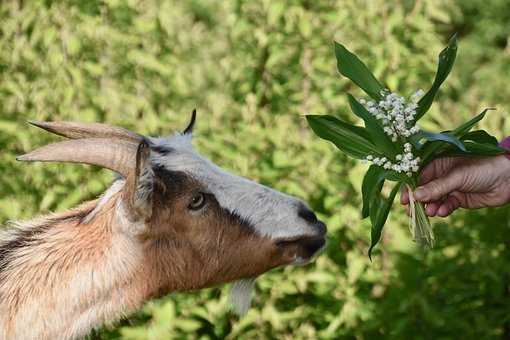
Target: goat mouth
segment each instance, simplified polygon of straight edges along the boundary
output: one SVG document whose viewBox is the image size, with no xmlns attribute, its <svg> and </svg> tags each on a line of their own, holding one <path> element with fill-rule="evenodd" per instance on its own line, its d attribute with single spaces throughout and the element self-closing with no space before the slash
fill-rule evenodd
<svg viewBox="0 0 510 340">
<path fill-rule="evenodd" d="M 293 255 L 293 264 L 305 264 L 311 262 L 315 256 L 319 253 L 325 248 L 326 240 L 324 237 L 310 236 L 303 236 L 299 237 L 275 240 L 275 242 L 278 247 L 291 252 Z"/>
</svg>

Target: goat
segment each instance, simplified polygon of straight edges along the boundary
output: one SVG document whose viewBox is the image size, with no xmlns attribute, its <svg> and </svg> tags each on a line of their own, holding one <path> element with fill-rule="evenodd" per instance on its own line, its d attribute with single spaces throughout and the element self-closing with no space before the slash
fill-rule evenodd
<svg viewBox="0 0 510 340">
<path fill-rule="evenodd" d="M 33 125 L 68 139 L 44 146 L 17 158 L 21 161 L 66 162 L 89 164 L 109 169 L 120 175 L 99 199 L 85 203 L 70 211 L 46 216 L 27 222 L 16 222 L 0 234 L 0 339 L 78 339 L 107 322 L 113 322 L 141 307 L 144 301 L 173 292 L 193 290 L 239 280 L 233 295 L 243 298 L 253 278 L 277 266 L 308 262 L 325 244 L 326 227 L 302 201 L 241 177 L 230 174 L 195 152 L 191 144 L 192 131 L 196 115 L 194 111 L 189 125 L 184 131 L 164 138 L 146 137 L 122 128 L 96 123 L 54 122 L 29 122 Z"/>
</svg>

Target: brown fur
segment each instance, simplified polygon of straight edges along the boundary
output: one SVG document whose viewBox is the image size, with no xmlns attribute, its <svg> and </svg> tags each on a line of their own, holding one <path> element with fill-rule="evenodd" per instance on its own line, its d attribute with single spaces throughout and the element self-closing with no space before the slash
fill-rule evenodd
<svg viewBox="0 0 510 340">
<path fill-rule="evenodd" d="M 149 226 L 143 234 L 122 236 L 141 246 L 140 266 L 121 277 L 113 278 L 113 283 L 104 291 L 99 288 L 81 292 L 78 306 L 70 306 L 69 314 L 74 314 L 73 309 L 91 308 L 95 304 L 112 305 L 113 312 L 98 313 L 94 326 L 116 319 L 122 314 L 140 307 L 145 299 L 162 296 L 170 292 L 191 290 L 207 287 L 241 278 L 253 277 L 279 265 L 292 262 L 297 252 L 291 248 L 281 248 L 268 238 L 259 236 L 254 232 L 248 222 L 221 208 L 212 195 L 207 195 L 207 207 L 197 212 L 190 212 L 187 207 L 193 194 L 202 189 L 200 183 L 182 173 L 171 173 L 162 169 L 155 169 L 157 179 L 154 187 L 152 212 L 145 223 Z M 101 275 L 110 248 L 114 248 L 113 237 L 118 233 L 116 215 L 117 203 L 123 199 L 124 191 L 120 191 L 112 197 L 88 223 L 82 221 L 95 208 L 97 201 L 87 203 L 74 210 L 47 218 L 33 228 L 30 241 L 6 255 L 11 259 L 0 273 L 0 311 L 7 312 L 9 316 L 5 327 L 14 328 L 18 313 L 23 313 L 23 308 L 35 301 L 44 306 L 43 310 L 50 313 L 59 307 L 52 300 L 56 294 L 65 294 L 66 285 L 79 275 L 81 268 L 96 268 L 89 275 Z M 61 335 L 73 320 L 64 321 L 54 332 L 48 331 L 43 338 L 49 338 Z"/>
<path fill-rule="evenodd" d="M 181 173 L 156 173 L 159 180 L 156 184 L 154 195 L 154 214 L 150 222 L 149 234 L 145 235 L 144 248 L 148 261 L 149 277 L 154 278 L 150 296 L 158 296 L 169 291 L 180 291 L 198 289 L 241 278 L 256 276 L 279 265 L 291 262 L 293 255 L 286 253 L 267 237 L 261 237 L 254 232 L 248 222 L 221 208 L 212 195 L 207 196 L 207 208 L 194 214 L 186 213 L 188 203 L 194 193 L 201 190 L 201 184 Z M 165 176 L 171 176 L 171 180 L 167 180 Z"/>
<path fill-rule="evenodd" d="M 193 171 L 194 166 L 207 166 L 206 161 L 193 154 L 189 143 L 196 112 L 184 134 L 178 134 L 166 143 L 107 125 L 63 122 L 33 122 L 37 126 L 70 138 L 38 149 L 17 158 L 24 161 L 63 161 L 98 165 L 120 173 L 125 180 L 115 182 L 100 200 L 87 203 L 71 211 L 16 225 L 9 231 L 0 233 L 0 339 L 74 339 L 82 337 L 106 322 L 114 321 L 140 307 L 145 300 L 175 291 L 193 290 L 243 278 L 252 278 L 276 266 L 308 260 L 324 243 L 325 226 L 310 212 L 298 215 L 299 201 L 249 182 L 234 176 L 224 175 L 225 184 L 237 185 L 236 190 L 215 192 L 223 203 L 223 208 L 208 189 L 224 183 L 200 183 L 201 171 Z M 174 170 L 184 168 L 165 165 L 168 160 L 160 156 L 176 151 L 176 164 L 191 164 L 186 173 Z M 253 224 L 225 208 L 237 209 L 256 219 L 257 233 Z M 234 198 L 227 195 L 254 196 L 254 202 L 241 201 L 239 205 L 233 204 Z M 250 213 L 248 206 L 256 202 L 263 205 Z M 258 219 L 263 213 L 276 219 Z M 218 170 L 210 166 L 211 174 L 219 174 Z M 270 234 L 275 240 L 262 235 Z"/>
</svg>

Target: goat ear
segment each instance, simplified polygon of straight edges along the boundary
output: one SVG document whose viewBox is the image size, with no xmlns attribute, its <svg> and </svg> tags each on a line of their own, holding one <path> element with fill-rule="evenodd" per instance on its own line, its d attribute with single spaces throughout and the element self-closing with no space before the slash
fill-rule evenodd
<svg viewBox="0 0 510 340">
<path fill-rule="evenodd" d="M 191 120 L 190 121 L 188 125 L 185 129 L 182 134 L 192 134 L 196 118 L 196 110 L 195 108 L 192 112 Z"/>
<path fill-rule="evenodd" d="M 133 172 L 127 178 L 123 194 L 123 199 L 124 205 L 127 211 L 128 217 L 131 221 L 141 221 L 149 219 L 152 215 L 152 199 L 154 176 L 150 160 L 150 147 L 147 141 L 144 138 L 138 145 L 136 156 L 136 164 Z"/>
</svg>

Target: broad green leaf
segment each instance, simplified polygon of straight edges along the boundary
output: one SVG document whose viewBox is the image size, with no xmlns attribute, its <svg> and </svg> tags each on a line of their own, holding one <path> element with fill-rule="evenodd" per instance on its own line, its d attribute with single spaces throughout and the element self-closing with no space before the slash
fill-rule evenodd
<svg viewBox="0 0 510 340">
<path fill-rule="evenodd" d="M 485 131 L 483 130 L 477 130 L 475 131 L 471 131 L 463 135 L 460 139 L 463 141 L 472 141 L 477 143 L 488 144 L 497 146 L 498 144 L 498 140 L 493 136 L 492 136 Z"/>
<path fill-rule="evenodd" d="M 431 159 L 435 158 L 434 156 L 441 153 L 451 145 L 440 141 L 430 141 L 432 142 L 428 142 L 424 143 L 422 148 L 421 149 L 422 167 L 426 165 Z"/>
<path fill-rule="evenodd" d="M 490 156 L 492 156 L 507 153 L 507 150 L 496 145 L 482 143 L 478 143 L 466 141 L 465 144 L 467 149 L 471 155 Z"/>
<path fill-rule="evenodd" d="M 348 50 L 342 44 L 335 42 L 335 53 L 337 61 L 337 68 L 341 74 L 350 79 L 371 97 L 376 100 L 380 100 L 382 98 L 380 93 L 384 88 L 360 59 Z"/>
<path fill-rule="evenodd" d="M 417 111 L 416 120 L 419 120 L 429 109 L 441 85 L 445 80 L 449 74 L 453 66 L 456 57 L 457 49 L 457 39 L 455 33 L 450 40 L 447 47 L 443 49 L 439 55 L 437 72 L 433 83 L 429 91 L 422 97 L 418 103 L 418 107 Z"/>
<path fill-rule="evenodd" d="M 497 140 L 486 136 L 484 137 L 481 136 L 481 132 L 474 134 L 469 134 L 468 138 L 464 138 L 473 126 L 484 118 L 488 110 L 493 110 L 493 108 L 486 108 L 479 114 L 474 117 L 470 120 L 461 125 L 454 130 L 448 133 L 458 138 L 462 141 L 469 140 L 469 138 L 476 138 L 475 142 L 490 144 L 497 144 Z M 432 159 L 433 159 L 435 154 L 443 154 L 445 151 L 451 154 L 455 152 L 447 147 L 448 146 L 443 143 L 436 141 L 424 143 L 422 150 L 423 160 L 423 164 L 425 164 Z M 470 154 L 469 152 L 457 153 L 458 154 Z M 467 143 L 463 142 L 464 146 Z"/>
<path fill-rule="evenodd" d="M 385 134 L 383 129 L 377 119 L 361 104 L 350 94 L 348 94 L 348 98 L 351 109 L 357 116 L 364 120 L 366 128 L 371 138 L 372 142 L 378 149 L 383 154 L 387 156 L 393 157 L 397 154 L 397 150 L 389 137 Z"/>
<path fill-rule="evenodd" d="M 408 140 L 416 149 L 421 150 L 424 146 L 426 144 L 421 142 L 422 138 L 419 134 L 419 133 L 415 134 L 414 134 L 409 137 Z"/>
<path fill-rule="evenodd" d="M 448 132 L 444 132 L 438 133 L 427 132 L 422 130 L 417 134 L 418 138 L 423 139 L 425 139 L 430 142 L 437 141 L 439 141 L 447 143 L 454 145 L 458 148 L 463 151 L 466 151 L 466 149 L 462 142 L 456 137 L 452 134 Z M 425 143 L 424 146 L 426 145 Z"/>
<path fill-rule="evenodd" d="M 367 218 L 370 214 L 371 204 L 371 200 L 379 196 L 385 181 L 386 180 L 400 182 L 405 181 L 404 175 L 399 174 L 395 171 L 387 170 L 374 164 L 370 166 L 363 179 L 362 186 L 362 195 L 363 201 L 362 214 L 362 218 Z"/>
<path fill-rule="evenodd" d="M 458 127 L 454 130 L 452 132 L 455 136 L 460 137 L 464 135 L 466 133 L 470 131 L 470 130 L 473 126 L 484 118 L 488 110 L 496 110 L 493 108 L 485 108 L 481 113 L 477 115 L 467 122 L 464 123 Z"/>
<path fill-rule="evenodd" d="M 362 197 L 363 201 L 362 214 L 362 218 L 365 218 L 369 216 L 371 198 L 372 199 L 375 195 L 379 195 L 385 180 L 385 171 L 382 167 L 375 165 L 371 165 L 367 171 L 363 179 L 362 186 Z"/>
<path fill-rule="evenodd" d="M 377 201 L 373 201 L 373 203 L 378 209 L 370 209 L 370 216 L 372 225 L 371 232 L 371 245 L 368 251 L 368 255 L 371 261 L 371 256 L 372 250 L 379 241 L 381 236 L 382 230 L 389 214 L 390 209 L 397 193 L 401 187 L 401 183 L 396 183 L 391 192 L 388 198 L 384 198 L 379 195 L 379 199 Z"/>
<path fill-rule="evenodd" d="M 377 148 L 370 142 L 370 137 L 364 128 L 344 122 L 334 117 L 326 115 L 307 115 L 306 117 L 309 124 L 313 131 L 320 137 L 332 142 L 341 150 L 352 157 L 359 159 L 364 159 L 369 155 L 377 155 L 378 153 Z"/>
<path fill-rule="evenodd" d="M 407 175 L 402 173 L 398 173 L 392 170 L 390 171 L 386 171 L 385 178 L 386 180 L 400 182 L 405 182 L 408 180 L 408 176 Z"/>
<path fill-rule="evenodd" d="M 385 198 L 384 198 L 380 192 L 377 192 L 370 200 L 370 208 L 369 213 L 371 224 L 371 233 L 373 236 L 375 228 L 373 227 L 377 225 L 377 219 L 380 209 L 382 206 Z M 374 242 L 374 239 L 372 235 L 372 242 Z"/>
<path fill-rule="evenodd" d="M 503 154 L 508 151 L 496 145 L 483 143 L 479 143 L 468 141 L 463 142 L 467 151 L 463 151 L 450 147 L 441 152 L 441 156 L 493 156 Z"/>
</svg>

